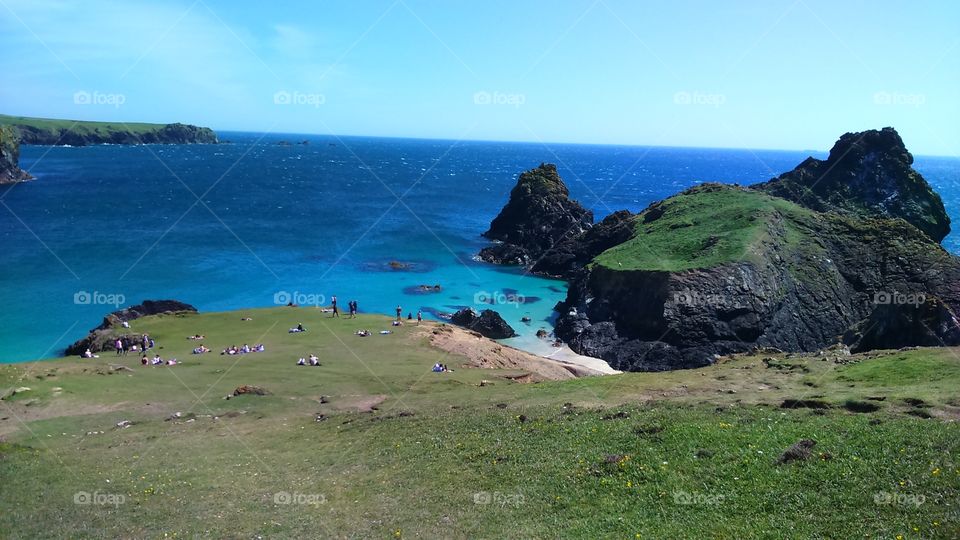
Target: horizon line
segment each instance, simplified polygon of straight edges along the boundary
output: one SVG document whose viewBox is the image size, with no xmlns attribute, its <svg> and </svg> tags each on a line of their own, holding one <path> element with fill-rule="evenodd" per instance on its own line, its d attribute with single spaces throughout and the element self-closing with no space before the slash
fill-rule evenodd
<svg viewBox="0 0 960 540">
<path fill-rule="evenodd" d="M 515 140 L 493 139 L 461 139 L 438 137 L 420 137 L 416 136 L 352 134 L 316 133 L 299 132 L 246 130 L 219 130 L 215 128 L 211 128 L 217 133 L 237 133 L 265 135 L 290 135 L 341 138 L 370 138 L 425 141 L 459 142 L 477 142 L 515 144 L 589 146 L 640 148 L 664 148 L 687 149 L 720 150 L 742 150 L 747 151 L 816 153 L 829 154 L 829 149 L 824 150 L 807 148 L 803 149 L 781 148 L 759 148 L 724 146 L 703 146 L 663 145 L 632 143 L 608 143 L 586 142 Z M 960 155 L 947 155 L 916 153 L 911 152 L 912 156 L 943 158 L 960 160 Z"/>
</svg>

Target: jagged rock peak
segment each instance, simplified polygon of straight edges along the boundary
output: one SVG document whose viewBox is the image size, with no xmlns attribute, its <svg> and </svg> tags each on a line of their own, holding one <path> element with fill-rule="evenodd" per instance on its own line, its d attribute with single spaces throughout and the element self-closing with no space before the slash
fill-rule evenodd
<svg viewBox="0 0 960 540">
<path fill-rule="evenodd" d="M 506 205 L 492 222 L 489 230 L 483 234 L 486 237 L 503 243 L 481 251 L 481 258 L 490 262 L 521 264 L 530 264 L 563 239 L 580 235 L 593 225 L 593 213 L 569 198 L 569 190 L 559 175 L 556 166 L 552 164 L 541 164 L 537 168 L 521 173 Z"/>
<path fill-rule="evenodd" d="M 840 210 L 866 215 L 903 219 L 920 229 L 936 242 L 940 242 L 950 231 L 950 222 L 940 197 L 920 174 L 912 168 L 913 158 L 894 128 L 887 127 L 880 130 L 872 130 L 856 133 L 846 133 L 835 143 L 826 160 L 808 158 L 795 169 L 756 187 L 771 194 L 788 199 L 818 211 Z"/>
</svg>

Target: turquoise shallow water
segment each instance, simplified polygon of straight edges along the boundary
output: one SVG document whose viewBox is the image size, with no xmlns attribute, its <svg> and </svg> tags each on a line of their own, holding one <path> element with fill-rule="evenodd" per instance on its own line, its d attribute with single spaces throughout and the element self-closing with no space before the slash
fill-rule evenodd
<svg viewBox="0 0 960 540">
<path fill-rule="evenodd" d="M 519 172 L 545 162 L 556 162 L 574 197 L 593 209 L 598 219 L 622 207 L 634 211 L 701 181 L 755 183 L 792 168 L 809 154 L 800 152 L 470 142 L 224 133 L 234 143 L 214 146 L 171 146 L 23 147 L 21 162 L 38 180 L 0 189 L 0 303 L 0 363 L 58 355 L 123 300 L 121 307 L 146 299 L 175 298 L 209 311 L 271 305 L 289 300 L 308 303 L 337 295 L 342 305 L 356 298 L 362 311 L 391 313 L 399 303 L 406 313 L 423 309 L 427 318 L 465 306 L 494 307 L 522 334 L 512 344 L 536 350 L 535 330 L 550 327 L 553 306 L 565 295 L 565 284 L 474 261 L 472 256 L 487 243 L 479 236 L 505 202 Z M 916 166 L 943 196 L 953 220 L 960 218 L 960 160 L 918 157 Z M 944 245 L 954 252 L 960 251 L 960 236 L 952 234 Z M 440 283 L 442 292 L 425 294 L 416 287 Z M 408 271 L 391 270 L 391 259 L 412 264 Z M 311 142 L 307 145 L 278 145 L 280 140 Z"/>
</svg>

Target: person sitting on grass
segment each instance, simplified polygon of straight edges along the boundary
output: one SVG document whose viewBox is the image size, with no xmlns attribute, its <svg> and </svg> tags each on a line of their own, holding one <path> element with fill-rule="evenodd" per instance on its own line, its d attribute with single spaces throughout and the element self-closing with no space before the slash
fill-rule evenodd
<svg viewBox="0 0 960 540">
<path fill-rule="evenodd" d="M 432 371 L 435 372 L 440 373 L 438 372 L 443 372 L 443 368 L 442 364 L 438 363 L 437 363 L 433 366 Z"/>
<path fill-rule="evenodd" d="M 144 367 L 145 366 L 148 364 L 149 360 L 147 356 L 147 355 L 144 354 L 141 359 L 141 363 Z"/>
<path fill-rule="evenodd" d="M 317 357 L 312 355 L 311 354 L 309 361 L 311 366 L 319 366 L 321 365 Z"/>
<path fill-rule="evenodd" d="M 163 364 L 163 360 L 162 359 L 159 355 L 155 355 L 152 361 L 151 362 L 152 365 L 159 365 Z"/>
<path fill-rule="evenodd" d="M 300 366 L 305 366 L 306 364 L 306 362 L 304 358 L 302 357 L 297 361 L 297 365 Z"/>
<path fill-rule="evenodd" d="M 265 346 L 262 344 L 257 344 L 256 346 L 255 344 L 254 351 L 257 352 L 264 352 L 265 350 Z"/>
<path fill-rule="evenodd" d="M 358 330 L 355 335 L 362 337 L 366 337 L 371 335 L 371 332 L 367 330 L 363 329 L 362 330 Z"/>
</svg>

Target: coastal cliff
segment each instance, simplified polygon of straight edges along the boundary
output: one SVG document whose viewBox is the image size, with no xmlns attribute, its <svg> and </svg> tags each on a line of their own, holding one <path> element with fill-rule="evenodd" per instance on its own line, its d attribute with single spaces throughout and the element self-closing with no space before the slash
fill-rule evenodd
<svg viewBox="0 0 960 540">
<path fill-rule="evenodd" d="M 21 144 L 40 145 L 60 145 L 81 146 L 101 144 L 135 145 L 142 144 L 215 144 L 219 142 L 216 133 L 209 128 L 177 123 L 167 124 L 119 123 L 79 121 L 35 118 L 0 115 L 0 125 L 12 126 L 17 133 Z"/>
<path fill-rule="evenodd" d="M 19 182 L 31 179 L 31 176 L 19 167 L 19 142 L 16 134 L 12 127 L 0 125 L 0 184 L 7 184 Z"/>
<path fill-rule="evenodd" d="M 940 198 L 910 165 L 913 160 L 892 128 L 879 131 L 843 135 L 826 162 L 809 159 L 792 172 L 754 188 L 707 183 L 651 205 L 637 216 L 622 211 L 557 243 L 530 266 L 531 270 L 562 276 L 571 281 L 566 301 L 560 303 L 555 333 L 576 352 L 606 360 L 616 370 L 655 371 L 708 366 L 717 356 L 766 347 L 806 353 L 841 344 L 855 351 L 921 345 L 960 345 L 960 258 L 947 253 L 937 242 L 950 230 Z M 811 174 L 825 166 L 820 174 L 832 189 L 824 189 Z M 774 196 L 795 191 L 807 197 Z M 531 226 L 531 222 L 518 219 L 513 226 Z"/>
</svg>

